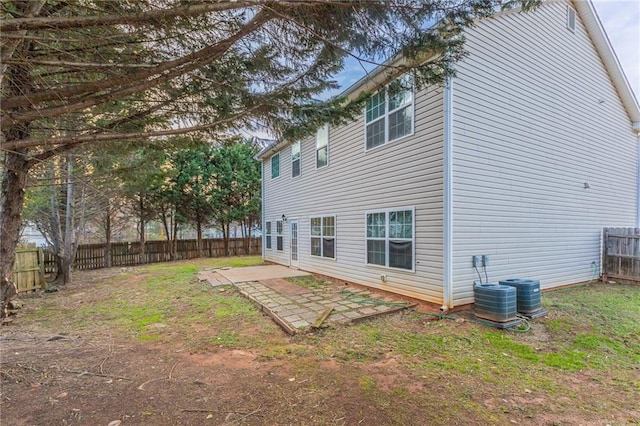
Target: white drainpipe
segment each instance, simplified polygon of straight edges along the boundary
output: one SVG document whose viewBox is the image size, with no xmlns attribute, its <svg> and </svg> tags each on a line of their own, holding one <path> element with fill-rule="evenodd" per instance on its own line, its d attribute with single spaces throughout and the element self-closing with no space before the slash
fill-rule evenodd
<svg viewBox="0 0 640 426">
<path fill-rule="evenodd" d="M 637 134 L 637 146 L 638 150 L 637 171 L 637 210 L 636 227 L 640 227 L 640 123 L 633 123 L 638 126 L 639 130 L 636 130 Z"/>
<path fill-rule="evenodd" d="M 445 311 L 454 306 L 452 286 L 453 255 L 452 244 L 453 231 L 452 183 L 453 155 L 452 151 L 453 143 L 453 82 L 451 77 L 447 77 L 444 94 L 444 182 L 443 207 L 444 215 L 443 219 L 444 223 L 443 238 L 443 305 L 440 311 Z"/>
<path fill-rule="evenodd" d="M 261 170 L 261 232 L 261 256 L 264 261 L 265 258 L 265 249 L 266 245 L 265 228 L 265 190 L 264 167 L 264 160 L 262 159 L 260 160 Z"/>
</svg>

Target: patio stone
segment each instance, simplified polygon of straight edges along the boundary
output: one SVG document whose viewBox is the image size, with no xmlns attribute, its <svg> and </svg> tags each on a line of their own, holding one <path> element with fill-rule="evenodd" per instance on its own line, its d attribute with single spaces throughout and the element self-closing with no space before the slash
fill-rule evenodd
<svg viewBox="0 0 640 426">
<path fill-rule="evenodd" d="M 309 322 L 302 320 L 298 321 L 296 321 L 291 323 L 291 325 L 295 328 L 299 329 L 304 327 L 308 327 L 310 324 Z"/>
<path fill-rule="evenodd" d="M 270 286 L 266 285 L 260 281 L 235 282 L 234 286 L 248 299 L 262 307 L 264 312 L 269 315 L 289 334 L 294 334 L 312 325 L 328 307 L 333 307 L 333 311 L 326 319 L 324 324 L 349 322 L 359 318 L 395 311 L 405 308 L 399 305 L 377 305 L 357 302 L 371 300 L 387 300 L 388 296 L 383 299 L 366 290 L 350 289 L 338 289 L 332 292 L 330 288 L 311 291 L 283 280 L 274 278 L 266 281 Z"/>
<path fill-rule="evenodd" d="M 308 313 L 308 312 L 300 315 L 302 319 L 306 320 L 307 321 L 312 322 L 316 320 L 318 316 L 316 313 Z"/>
<path fill-rule="evenodd" d="M 333 313 L 327 318 L 330 319 L 332 321 L 342 321 L 348 318 L 343 315 L 344 314 L 338 313 Z"/>
</svg>

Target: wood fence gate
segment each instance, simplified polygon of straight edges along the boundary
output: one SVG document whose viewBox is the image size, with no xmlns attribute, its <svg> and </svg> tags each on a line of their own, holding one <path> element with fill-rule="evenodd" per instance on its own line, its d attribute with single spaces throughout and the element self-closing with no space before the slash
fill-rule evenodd
<svg viewBox="0 0 640 426">
<path fill-rule="evenodd" d="M 12 280 L 15 284 L 19 293 L 46 288 L 46 283 L 44 275 L 44 253 L 42 248 L 37 248 L 34 243 L 29 244 L 22 244 L 17 247 L 15 260 L 13 269 Z"/>
<path fill-rule="evenodd" d="M 604 228 L 603 233 L 603 247 L 602 268 L 603 280 L 614 279 L 620 282 L 640 284 L 640 228 Z"/>
</svg>

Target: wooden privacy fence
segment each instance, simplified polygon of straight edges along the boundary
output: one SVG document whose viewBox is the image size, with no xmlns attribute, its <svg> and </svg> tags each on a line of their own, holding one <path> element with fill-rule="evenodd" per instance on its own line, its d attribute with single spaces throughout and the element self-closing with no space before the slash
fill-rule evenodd
<svg viewBox="0 0 640 426">
<path fill-rule="evenodd" d="M 640 284 L 640 228 L 605 228 L 603 231 L 603 249 L 602 268 L 603 280 L 614 279 L 618 281 Z"/>
<path fill-rule="evenodd" d="M 141 242 L 119 242 L 110 244 L 110 266 L 117 267 L 138 265 L 148 263 L 156 263 L 177 260 L 193 259 L 198 257 L 224 257 L 224 239 L 202 239 L 201 256 L 197 248 L 197 240 L 192 240 L 178 240 L 174 241 L 158 240 L 146 241 L 144 245 L 144 253 L 141 253 Z M 78 246 L 74 269 L 78 270 L 97 269 L 107 267 L 107 244 L 88 244 Z M 249 249 L 245 250 L 243 238 L 229 239 L 229 255 L 261 255 L 261 238 L 252 238 Z M 45 253 L 45 272 L 54 273 L 56 268 L 55 258 L 50 252 Z M 175 243 L 175 257 L 172 258 L 172 247 Z"/>
<path fill-rule="evenodd" d="M 46 283 L 44 275 L 44 253 L 42 248 L 36 248 L 35 244 L 22 244 L 17 247 L 13 269 L 12 280 L 16 286 L 18 293 L 21 293 L 46 288 Z"/>
</svg>

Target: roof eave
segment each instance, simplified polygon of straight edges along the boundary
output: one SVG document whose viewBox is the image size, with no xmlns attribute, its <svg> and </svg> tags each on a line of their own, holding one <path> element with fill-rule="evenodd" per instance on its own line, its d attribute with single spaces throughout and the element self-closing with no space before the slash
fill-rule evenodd
<svg viewBox="0 0 640 426">
<path fill-rule="evenodd" d="M 619 95 L 623 105 L 632 123 L 632 128 L 636 133 L 640 133 L 640 106 L 609 40 L 604 29 L 591 0 L 586 1 L 572 0 L 573 5 L 580 15 L 595 47 L 602 60 Z"/>
</svg>

